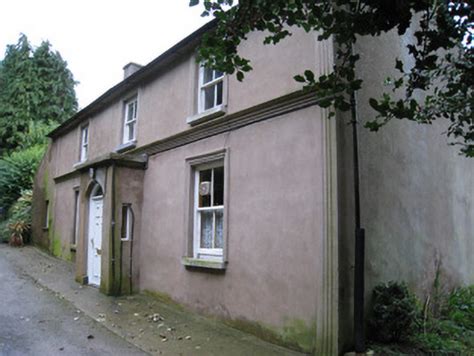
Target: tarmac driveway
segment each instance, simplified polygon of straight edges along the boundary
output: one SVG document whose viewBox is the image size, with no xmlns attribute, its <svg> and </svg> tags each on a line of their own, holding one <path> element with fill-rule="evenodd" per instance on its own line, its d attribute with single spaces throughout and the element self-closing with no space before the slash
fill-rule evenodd
<svg viewBox="0 0 474 356">
<path fill-rule="evenodd" d="M 76 309 L 73 305 L 47 289 L 43 288 L 9 262 L 4 255 L 0 253 L 0 355 L 145 355 L 145 353 L 110 331 L 91 318 Z"/>
</svg>

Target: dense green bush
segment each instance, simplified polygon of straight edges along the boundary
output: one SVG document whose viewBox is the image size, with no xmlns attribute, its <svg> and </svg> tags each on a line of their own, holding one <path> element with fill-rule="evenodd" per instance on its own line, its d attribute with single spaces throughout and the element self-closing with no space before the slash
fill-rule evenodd
<svg viewBox="0 0 474 356">
<path fill-rule="evenodd" d="M 441 355 L 474 355 L 474 285 L 455 289 L 450 293 L 439 293 L 440 281 L 437 273 L 432 293 L 427 296 L 423 309 L 416 307 L 416 298 L 412 296 L 404 284 L 392 282 L 377 286 L 374 291 L 373 315 L 370 323 L 373 339 L 384 344 L 372 344 L 371 347 L 379 354 L 418 354 Z M 438 304 L 433 308 L 432 303 Z M 401 344 L 400 339 L 404 339 Z"/>
<path fill-rule="evenodd" d="M 389 282 L 389 283 L 377 285 L 373 290 L 372 309 L 372 313 L 370 323 L 371 334 L 375 340 L 386 343 L 397 342 L 410 335 L 416 318 L 417 310 L 417 304 L 415 296 L 408 290 L 406 284 L 397 282 Z"/>
<path fill-rule="evenodd" d="M 29 241 L 31 236 L 31 227 L 32 217 L 31 213 L 32 199 L 32 190 L 22 191 L 21 195 L 14 204 L 13 204 L 8 213 L 8 218 L 4 221 L 0 223 L 0 240 L 3 242 L 12 242 L 12 236 L 15 235 L 17 239 L 21 241 L 20 245 Z"/>
<path fill-rule="evenodd" d="M 31 228 L 32 218 L 31 210 L 32 204 L 32 190 L 26 190 L 22 192 L 20 198 L 14 203 L 10 210 L 9 217 L 9 223 L 8 228 L 12 234 L 16 233 L 20 233 L 21 235 L 22 244 L 30 241 Z"/>
<path fill-rule="evenodd" d="M 460 288 L 455 289 L 450 295 L 448 299 L 448 304 L 446 312 L 448 318 L 452 320 L 462 327 L 474 331 L 474 285 L 466 287 Z"/>
<path fill-rule="evenodd" d="M 44 152 L 44 145 L 38 145 L 19 151 L 13 153 L 0 159 L 0 207 L 3 207 L 7 211 L 20 196 L 22 191 L 27 189 L 31 189 L 34 175 Z"/>
<path fill-rule="evenodd" d="M 0 242 L 5 243 L 6 243 L 9 241 L 10 235 L 10 231 L 8 227 L 9 222 L 7 221 L 9 220 L 3 220 L 5 221 L 0 221 Z"/>
</svg>

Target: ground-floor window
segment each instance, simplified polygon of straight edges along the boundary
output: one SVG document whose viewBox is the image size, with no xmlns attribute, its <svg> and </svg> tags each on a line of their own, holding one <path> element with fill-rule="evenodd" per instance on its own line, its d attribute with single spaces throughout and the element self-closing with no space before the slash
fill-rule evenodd
<svg viewBox="0 0 474 356">
<path fill-rule="evenodd" d="M 133 232 L 134 218 L 133 211 L 131 205 L 132 204 L 123 204 L 122 207 L 122 222 L 121 237 L 122 241 L 131 241 L 133 237 Z"/>
<path fill-rule="evenodd" d="M 73 232 L 72 236 L 71 243 L 72 246 L 76 246 L 78 238 L 79 232 L 79 220 L 80 216 L 79 215 L 80 205 L 80 201 L 79 188 L 75 188 L 74 191 L 74 219 Z"/>
<path fill-rule="evenodd" d="M 202 258 L 217 257 L 222 259 L 223 253 L 223 227 L 224 205 L 224 168 L 221 161 L 212 164 L 199 167 L 195 170 L 195 199 L 194 203 L 195 215 L 195 228 L 194 235 L 196 250 L 195 257 Z"/>
<path fill-rule="evenodd" d="M 227 244 L 226 237 L 227 225 L 226 227 L 227 191 L 227 179 L 228 151 L 223 150 L 210 154 L 188 159 L 189 168 L 190 206 L 188 220 L 188 244 L 187 257 L 199 260 L 222 262 L 226 262 L 226 248 Z"/>
</svg>

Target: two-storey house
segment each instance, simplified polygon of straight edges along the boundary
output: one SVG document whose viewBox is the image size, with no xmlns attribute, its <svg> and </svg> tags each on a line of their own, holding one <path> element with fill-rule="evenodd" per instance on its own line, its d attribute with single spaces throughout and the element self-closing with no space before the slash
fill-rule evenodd
<svg viewBox="0 0 474 356">
<path fill-rule="evenodd" d="M 206 69 L 196 62 L 195 51 L 201 37 L 214 24 L 210 23 L 186 38 L 144 67 L 131 63 L 125 67 L 125 79 L 49 134 L 51 143 L 37 174 L 34 193 L 34 241 L 57 256 L 74 262 L 77 282 L 98 286 L 102 292 L 115 295 L 147 290 L 160 294 L 204 313 L 214 315 L 252 329 L 268 330 L 288 346 L 321 354 L 335 354 L 350 345 L 353 225 L 352 220 L 351 132 L 344 114 L 328 121 L 328 111 L 317 106 L 318 98 L 303 91 L 291 77 L 309 68 L 317 74 L 330 72 L 333 61 L 333 42 L 319 42 L 316 35 L 296 30 L 291 38 L 276 46 L 263 46 L 263 34 L 253 32 L 240 48 L 241 53 L 252 60 L 253 70 L 242 83 L 217 71 Z M 444 243 L 448 250 L 440 250 L 454 279 L 461 282 L 473 281 L 473 269 L 456 256 L 460 250 L 472 251 L 472 223 L 460 215 L 449 217 L 442 231 L 425 227 L 446 213 L 443 206 L 428 207 L 435 191 L 438 204 L 450 203 L 461 213 L 460 200 L 472 208 L 473 196 L 463 197 L 458 183 L 472 178 L 460 177 L 469 169 L 444 143 L 431 152 L 426 147 L 441 140 L 425 128 L 412 130 L 404 123 L 397 124 L 378 135 L 362 132 L 361 161 L 363 221 L 367 229 L 368 289 L 376 282 L 401 278 L 416 286 L 421 277 L 431 276 L 427 263 Z M 396 35 L 388 35 L 378 43 L 361 41 L 358 48 L 362 56 L 360 74 L 372 87 L 360 96 L 361 100 L 379 91 L 385 72 L 402 48 Z M 441 168 L 434 180 L 426 185 L 427 179 L 436 168 L 435 158 L 442 167 L 457 167 L 449 182 Z M 447 242 L 443 238 L 454 237 L 453 230 L 465 239 Z M 361 104 L 360 117 L 370 110 Z"/>
</svg>

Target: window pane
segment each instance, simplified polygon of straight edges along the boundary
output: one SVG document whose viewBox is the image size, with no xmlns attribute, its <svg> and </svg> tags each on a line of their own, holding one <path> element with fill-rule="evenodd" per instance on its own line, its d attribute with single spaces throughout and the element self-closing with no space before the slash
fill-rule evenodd
<svg viewBox="0 0 474 356">
<path fill-rule="evenodd" d="M 213 204 L 214 206 L 218 206 L 223 205 L 224 201 L 224 168 L 222 167 L 218 167 L 214 169 L 214 189 Z"/>
<path fill-rule="evenodd" d="M 135 136 L 135 122 L 134 122 L 127 124 L 128 132 L 128 140 L 130 141 L 134 140 Z"/>
<path fill-rule="evenodd" d="M 223 100 L 223 83 L 222 81 L 216 84 L 216 105 L 221 105 Z"/>
<path fill-rule="evenodd" d="M 223 212 L 224 211 L 220 210 L 215 212 L 215 248 L 223 248 Z"/>
<path fill-rule="evenodd" d="M 84 127 L 82 133 L 82 141 L 83 143 L 87 143 L 88 141 L 88 127 Z"/>
<path fill-rule="evenodd" d="M 210 189 L 210 185 L 212 177 L 212 171 L 213 170 L 209 169 L 208 170 L 204 170 L 199 172 L 200 177 L 199 182 L 199 207 L 210 207 L 211 205 L 211 192 L 209 188 L 208 191 L 204 191 L 204 190 L 200 188 L 204 188 L 201 184 L 206 182 L 210 183 L 208 185 Z"/>
<path fill-rule="evenodd" d="M 204 110 L 207 110 L 213 107 L 214 107 L 215 91 L 214 85 L 203 89 L 204 97 Z"/>
<path fill-rule="evenodd" d="M 223 72 L 215 70 L 214 73 L 214 79 L 215 79 L 219 78 L 223 76 Z"/>
<path fill-rule="evenodd" d="M 203 73 L 203 84 L 207 83 L 213 80 L 213 70 L 208 68 L 204 68 Z"/>
<path fill-rule="evenodd" d="M 134 116 L 134 103 L 129 103 L 127 106 L 127 122 L 133 120 Z"/>
<path fill-rule="evenodd" d="M 122 207 L 122 222 L 121 237 L 122 239 L 126 239 L 129 237 L 127 236 L 128 230 L 128 223 L 129 225 L 128 218 L 128 206 L 124 205 Z"/>
<path fill-rule="evenodd" d="M 72 245 L 76 245 L 78 236 L 79 234 L 79 213 L 80 205 L 79 194 L 79 190 L 75 190 L 74 193 L 75 204 L 74 213 L 74 232 L 72 242 L 71 240 Z"/>
<path fill-rule="evenodd" d="M 213 212 L 200 212 L 201 220 L 201 226 L 200 247 L 203 248 L 212 248 L 212 234 L 213 216 Z"/>
</svg>

